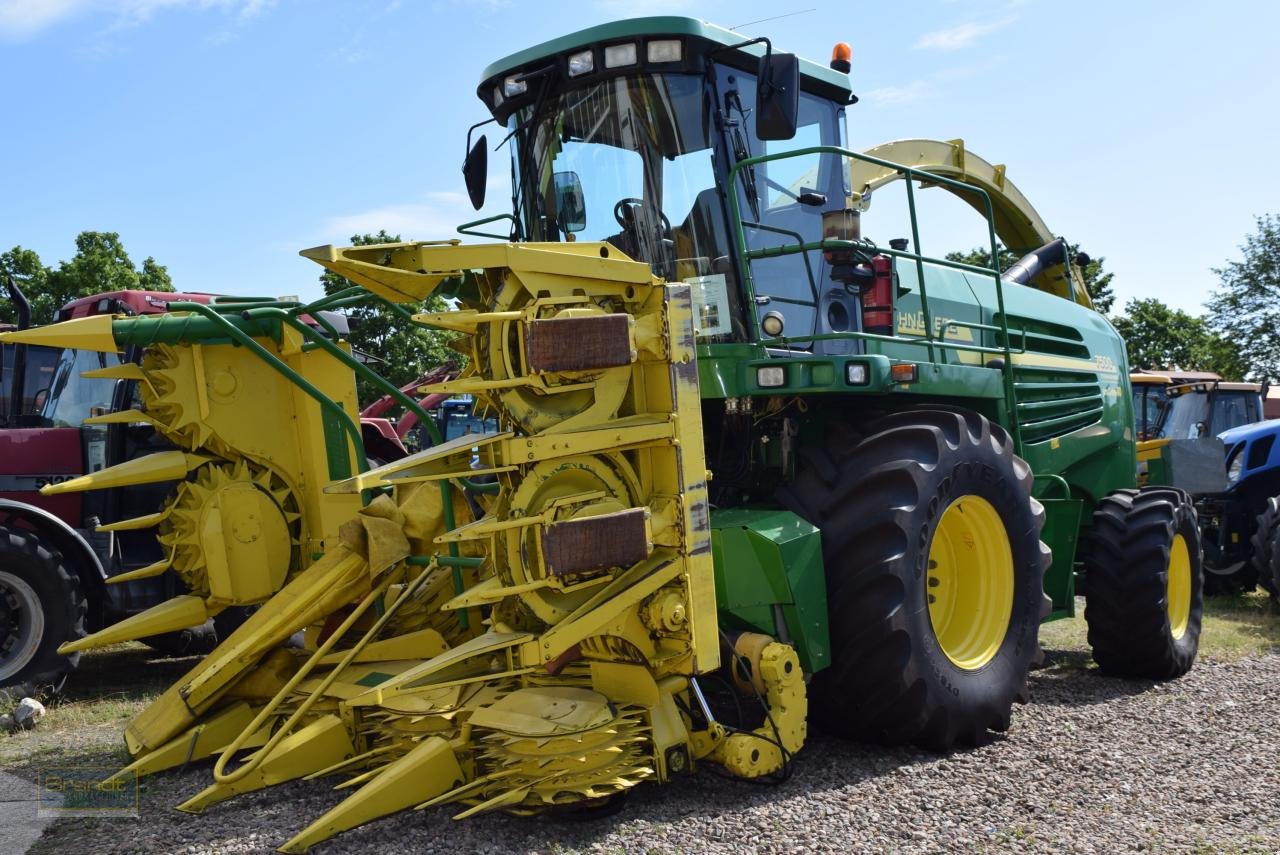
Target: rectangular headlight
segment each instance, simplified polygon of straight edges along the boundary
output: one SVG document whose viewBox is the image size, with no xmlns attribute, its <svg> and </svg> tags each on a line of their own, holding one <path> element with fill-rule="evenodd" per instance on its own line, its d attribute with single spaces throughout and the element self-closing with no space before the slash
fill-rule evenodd
<svg viewBox="0 0 1280 855">
<path fill-rule="evenodd" d="M 519 75 L 512 75 L 504 79 L 503 89 L 505 96 L 509 98 L 524 94 L 528 89 L 527 81 L 519 79 Z"/>
<path fill-rule="evenodd" d="M 662 63 L 679 62 L 682 58 L 682 46 L 680 40 L 655 40 L 647 43 L 647 58 L 649 63 Z"/>
<path fill-rule="evenodd" d="M 786 375 L 785 368 L 781 366 L 766 366 L 757 368 L 757 385 L 763 388 L 771 388 L 784 386 L 786 382 Z"/>
<path fill-rule="evenodd" d="M 851 362 L 846 364 L 846 381 L 848 385 L 866 385 L 868 382 L 868 372 L 866 364 L 858 362 Z"/>
<path fill-rule="evenodd" d="M 635 43 L 606 46 L 604 50 L 604 62 L 605 68 L 614 68 L 635 65 L 637 61 L 637 47 Z"/>
<path fill-rule="evenodd" d="M 594 55 L 592 50 L 586 50 L 569 56 L 568 61 L 568 73 L 570 77 L 575 77 L 590 73 L 594 70 Z"/>
</svg>

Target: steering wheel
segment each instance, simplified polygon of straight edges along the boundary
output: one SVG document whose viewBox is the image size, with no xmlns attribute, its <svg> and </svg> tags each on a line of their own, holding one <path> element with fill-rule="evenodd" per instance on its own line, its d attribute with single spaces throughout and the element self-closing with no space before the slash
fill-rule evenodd
<svg viewBox="0 0 1280 855">
<path fill-rule="evenodd" d="M 642 199 L 631 197 L 626 197 L 619 200 L 614 206 L 613 214 L 618 225 L 625 230 L 633 228 L 637 219 L 633 212 L 630 222 L 625 217 L 626 211 L 630 208 L 641 208 L 645 205 Z M 670 233 L 671 226 L 666 214 L 659 210 L 658 214 L 664 235 Z"/>
</svg>

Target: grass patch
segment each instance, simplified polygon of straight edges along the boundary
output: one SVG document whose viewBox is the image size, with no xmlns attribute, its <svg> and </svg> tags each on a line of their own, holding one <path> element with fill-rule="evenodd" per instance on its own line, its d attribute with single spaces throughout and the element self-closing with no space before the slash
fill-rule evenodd
<svg viewBox="0 0 1280 855">
<path fill-rule="evenodd" d="M 87 652 L 82 655 L 79 667 L 69 678 L 63 696 L 47 703 L 48 712 L 34 730 L 0 737 L 0 766 L 56 760 L 61 757 L 97 752 L 128 762 L 121 734 L 127 722 L 195 664 L 196 658 L 168 658 L 141 644 L 132 642 Z"/>
<path fill-rule="evenodd" d="M 1221 595 L 1206 598 L 1199 652 L 1200 657 L 1222 661 L 1233 661 L 1280 651 L 1280 615 L 1267 594 L 1259 591 L 1247 594 Z M 1075 617 L 1053 621 L 1042 625 L 1040 631 L 1040 643 L 1050 654 L 1053 664 L 1063 667 L 1092 667 L 1087 639 L 1087 628 L 1084 618 L 1084 599 L 1077 598 Z"/>
</svg>

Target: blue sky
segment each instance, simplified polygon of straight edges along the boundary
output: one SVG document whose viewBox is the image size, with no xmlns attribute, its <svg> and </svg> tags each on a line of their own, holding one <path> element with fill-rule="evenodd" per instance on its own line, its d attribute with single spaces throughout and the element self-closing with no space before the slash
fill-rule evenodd
<svg viewBox="0 0 1280 855">
<path fill-rule="evenodd" d="M 1210 269 L 1235 256 L 1256 215 L 1280 211 L 1280 179 L 1269 165 L 1272 141 L 1280 137 L 1280 69 L 1273 37 L 1280 28 L 1280 4 L 1265 2 L 1198 3 L 933 0 L 909 3 L 800 1 L 796 3 L 592 0 L 560 5 L 492 0 L 333 2 L 290 0 L 0 0 L 0 88 L 9 120 L 0 131 L 0 247 L 29 246 L 49 265 L 72 255 L 74 234 L 86 229 L 118 231 L 136 262 L 150 254 L 167 266 L 179 288 L 220 292 L 315 295 L 318 269 L 296 250 L 383 227 L 413 239 L 443 239 L 473 214 L 465 200 L 460 173 L 466 127 L 485 117 L 474 92 L 481 70 L 495 58 L 574 29 L 622 17 L 676 12 L 731 26 L 790 12 L 801 14 L 738 28 L 750 35 L 769 35 L 777 46 L 823 62 L 837 39 L 853 44 L 853 86 L 863 101 L 850 111 L 851 142 L 856 149 L 904 137 L 964 138 L 971 151 L 1002 164 L 1052 228 L 1106 261 L 1121 299 L 1153 296 L 1195 313 L 1218 282 Z M 959 249 L 977 243 L 968 224 L 943 222 L 936 233 Z M 492 180 L 502 182 L 506 159 L 492 156 Z"/>
</svg>

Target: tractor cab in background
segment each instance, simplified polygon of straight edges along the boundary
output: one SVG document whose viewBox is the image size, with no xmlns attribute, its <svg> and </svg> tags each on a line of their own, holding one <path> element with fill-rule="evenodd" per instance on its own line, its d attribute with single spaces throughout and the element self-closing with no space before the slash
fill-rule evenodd
<svg viewBox="0 0 1280 855">
<path fill-rule="evenodd" d="M 1166 396 L 1152 439 L 1196 439 L 1214 437 L 1229 429 L 1263 420 L 1263 399 L 1265 391 L 1262 385 L 1254 383 L 1215 381 L 1204 381 L 1167 387 Z"/>
</svg>

